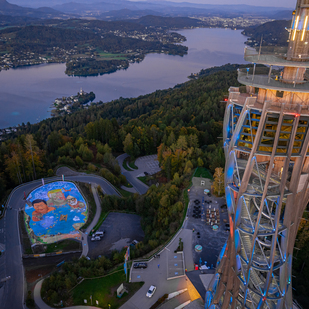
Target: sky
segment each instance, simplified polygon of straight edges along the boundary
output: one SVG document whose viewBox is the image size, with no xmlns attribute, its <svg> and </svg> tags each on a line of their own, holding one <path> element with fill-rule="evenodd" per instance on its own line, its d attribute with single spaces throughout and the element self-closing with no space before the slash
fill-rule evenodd
<svg viewBox="0 0 309 309">
<path fill-rule="evenodd" d="M 297 0 L 168 0 L 166 1 L 179 2 L 187 2 L 205 4 L 219 4 L 217 5 L 226 4 L 243 4 L 259 6 L 266 6 L 286 8 L 295 8 Z M 92 2 L 104 2 L 104 0 L 51 0 L 50 5 L 62 3 L 73 2 L 82 2 L 87 3 L 87 1 Z M 20 5 L 31 3 L 31 0 L 8 0 L 8 2 L 13 3 Z M 132 1 L 147 1 L 145 0 L 129 0 Z M 147 0 L 155 2 L 161 0 Z M 39 1 L 35 0 L 36 4 Z M 43 0 L 44 4 L 47 2 Z"/>
<path fill-rule="evenodd" d="M 217 5 L 224 4 L 231 4 L 229 5 L 236 4 L 244 4 L 258 6 L 264 6 L 279 7 L 294 8 L 296 5 L 297 0 L 168 0 L 166 1 L 179 2 L 188 2 L 192 3 L 209 4 L 219 4 Z M 144 1 L 142 0 L 130 0 L 133 1 Z"/>
</svg>

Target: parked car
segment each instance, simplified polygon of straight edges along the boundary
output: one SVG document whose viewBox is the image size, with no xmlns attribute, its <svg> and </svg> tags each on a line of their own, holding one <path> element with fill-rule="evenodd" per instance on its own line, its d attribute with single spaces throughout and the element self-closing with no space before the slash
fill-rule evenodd
<svg viewBox="0 0 309 309">
<path fill-rule="evenodd" d="M 211 194 L 209 193 L 208 192 L 207 196 L 211 197 Z"/>
<path fill-rule="evenodd" d="M 147 293 L 146 292 L 146 297 L 147 297 L 151 298 L 154 294 L 156 290 L 156 287 L 152 285 L 151 285 Z"/>
<path fill-rule="evenodd" d="M 91 241 L 100 241 L 101 239 L 101 237 L 99 236 L 92 236 L 91 239 Z"/>
<path fill-rule="evenodd" d="M 103 229 L 102 231 L 98 231 L 94 233 L 94 237 L 95 236 L 103 237 L 105 235 L 105 231 Z"/>
<path fill-rule="evenodd" d="M 230 224 L 228 223 L 225 224 L 225 229 L 226 231 L 230 231 Z"/>
<path fill-rule="evenodd" d="M 147 268 L 147 263 L 141 262 L 137 263 L 135 263 L 133 264 L 133 268 L 143 268 L 141 269 Z"/>
</svg>

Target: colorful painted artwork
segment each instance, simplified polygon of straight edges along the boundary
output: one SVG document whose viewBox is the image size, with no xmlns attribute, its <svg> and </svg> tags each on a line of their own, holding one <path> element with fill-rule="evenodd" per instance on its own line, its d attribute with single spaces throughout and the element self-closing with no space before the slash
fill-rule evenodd
<svg viewBox="0 0 309 309">
<path fill-rule="evenodd" d="M 31 192 L 27 198 L 25 208 L 25 220 L 27 229 L 32 243 L 35 244 L 50 243 L 69 238 L 80 239 L 81 237 L 79 230 L 86 222 L 88 213 L 86 203 L 83 197 L 75 185 L 70 182 L 64 182 L 54 182 L 40 187 Z"/>
</svg>

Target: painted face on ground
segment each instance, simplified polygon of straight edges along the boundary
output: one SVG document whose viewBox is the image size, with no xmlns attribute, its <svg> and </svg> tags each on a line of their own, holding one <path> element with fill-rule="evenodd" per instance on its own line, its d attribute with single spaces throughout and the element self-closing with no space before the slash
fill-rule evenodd
<svg viewBox="0 0 309 309">
<path fill-rule="evenodd" d="M 73 206 L 77 205 L 78 202 L 76 198 L 70 195 L 68 195 L 66 199 L 68 203 L 70 206 Z"/>
<path fill-rule="evenodd" d="M 46 214 L 48 211 L 48 206 L 43 202 L 38 202 L 40 203 L 35 203 L 33 206 L 38 213 L 42 214 Z"/>
</svg>

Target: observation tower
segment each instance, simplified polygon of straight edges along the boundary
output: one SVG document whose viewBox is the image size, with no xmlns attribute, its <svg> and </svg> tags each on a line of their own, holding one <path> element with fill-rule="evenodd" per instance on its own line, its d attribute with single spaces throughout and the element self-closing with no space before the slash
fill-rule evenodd
<svg viewBox="0 0 309 309">
<path fill-rule="evenodd" d="M 226 159 L 225 176 L 225 185 L 230 227 L 229 237 L 218 258 L 216 272 L 207 291 L 205 308 L 217 309 L 238 308 L 251 308 L 288 309 L 293 307 L 292 290 L 292 259 L 295 240 L 301 218 L 309 199 L 309 129 L 309 75 L 305 72 L 309 65 L 308 49 L 309 45 L 309 0 L 298 0 L 289 31 L 289 44 L 286 53 L 282 54 L 275 53 L 269 54 L 245 48 L 245 60 L 254 64 L 251 69 L 239 70 L 238 81 L 246 87 L 230 87 L 224 122 L 224 147 Z M 257 66 L 258 63 L 267 67 Z"/>
</svg>

